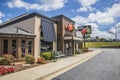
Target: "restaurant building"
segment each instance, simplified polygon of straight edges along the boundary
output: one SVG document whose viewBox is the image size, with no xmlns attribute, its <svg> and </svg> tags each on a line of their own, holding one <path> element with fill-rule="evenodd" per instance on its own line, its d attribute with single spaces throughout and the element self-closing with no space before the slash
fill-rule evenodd
<svg viewBox="0 0 120 80">
<path fill-rule="evenodd" d="M 78 49 L 78 44 L 81 40 L 81 39 L 74 36 L 74 30 L 69 31 L 67 28 L 68 26 L 72 26 L 74 29 L 74 22 L 68 18 L 62 15 L 57 16 L 50 18 L 35 12 L 34 13 L 28 14 L 24 14 L 10 20 L 1 24 L 0 27 L 0 47 L 1 45 L 0 52 L 0 56 L 2 56 L 4 54 L 8 54 L 8 53 L 12 54 L 15 58 L 19 60 L 19 59 L 23 59 L 27 54 L 32 55 L 36 58 L 39 57 L 41 52 L 44 51 L 51 51 L 62 50 L 63 53 L 66 54 L 70 53 L 70 47 L 71 49 L 71 53 L 74 54 L 75 54 L 75 50 Z"/>
<path fill-rule="evenodd" d="M 56 37 L 57 29 L 57 24 L 51 19 L 43 15 L 39 14 L 35 12 L 35 13 L 28 14 L 24 14 L 8 21 L 0 25 L 0 47 L 1 45 L 0 51 L 0 55 L 6 54 L 9 53 L 13 55 L 17 59 L 21 59 L 25 57 L 25 56 L 29 54 L 29 55 L 33 55 L 35 57 L 39 57 L 41 52 L 41 49 L 45 47 L 46 47 L 50 50 L 57 50 L 57 42 L 56 44 L 57 36 Z"/>
<path fill-rule="evenodd" d="M 63 15 L 59 15 L 51 18 L 53 19 L 53 20 L 57 22 L 57 50 L 62 50 L 63 53 L 69 56 L 70 55 L 74 55 L 76 51 L 79 47 L 79 45 L 82 41 L 82 39 L 77 37 L 76 34 L 75 26 L 75 22 Z"/>
</svg>

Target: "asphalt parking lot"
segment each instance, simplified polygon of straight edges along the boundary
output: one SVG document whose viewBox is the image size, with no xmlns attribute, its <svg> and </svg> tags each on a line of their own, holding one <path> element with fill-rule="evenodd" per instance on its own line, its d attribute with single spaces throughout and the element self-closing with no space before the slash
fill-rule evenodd
<svg viewBox="0 0 120 80">
<path fill-rule="evenodd" d="M 81 64 L 66 72 L 52 79 L 53 80 L 120 80 L 120 49 L 109 49 L 105 48 L 107 49 L 101 49 L 104 51 L 100 54 L 99 54 L 91 59 Z"/>
</svg>

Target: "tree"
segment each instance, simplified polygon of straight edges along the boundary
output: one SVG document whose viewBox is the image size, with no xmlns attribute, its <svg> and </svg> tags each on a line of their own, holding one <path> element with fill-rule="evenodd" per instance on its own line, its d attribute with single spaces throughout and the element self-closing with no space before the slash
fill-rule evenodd
<svg viewBox="0 0 120 80">
<path fill-rule="evenodd" d="M 105 41 L 105 38 L 101 38 L 100 41 Z"/>
<path fill-rule="evenodd" d="M 97 37 L 96 35 L 96 41 L 99 41 L 100 40 L 98 35 Z"/>
</svg>

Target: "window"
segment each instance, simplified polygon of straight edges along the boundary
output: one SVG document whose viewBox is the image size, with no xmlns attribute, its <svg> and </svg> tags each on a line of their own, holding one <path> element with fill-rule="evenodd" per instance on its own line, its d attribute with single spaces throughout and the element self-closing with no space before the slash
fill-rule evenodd
<svg viewBox="0 0 120 80">
<path fill-rule="evenodd" d="M 3 45 L 4 49 L 3 53 L 6 54 L 8 53 L 8 39 L 5 39 L 4 42 L 4 47 Z"/>
<path fill-rule="evenodd" d="M 12 40 L 12 54 L 16 59 L 16 40 Z"/>
<path fill-rule="evenodd" d="M 21 43 L 21 47 L 22 53 L 22 57 L 25 57 L 25 40 L 22 40 Z"/>
<path fill-rule="evenodd" d="M 44 51 L 49 51 L 53 49 L 53 43 L 52 42 L 48 42 L 41 40 L 41 49 L 42 53 Z"/>
<path fill-rule="evenodd" d="M 30 38 L 28 41 L 28 53 L 31 54 L 32 52 L 32 40 Z"/>
</svg>

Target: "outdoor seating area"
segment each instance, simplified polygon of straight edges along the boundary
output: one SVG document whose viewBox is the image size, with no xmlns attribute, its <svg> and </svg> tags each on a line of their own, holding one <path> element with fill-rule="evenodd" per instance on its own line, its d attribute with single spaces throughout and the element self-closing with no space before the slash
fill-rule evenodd
<svg viewBox="0 0 120 80">
<path fill-rule="evenodd" d="M 52 59 L 55 61 L 57 61 L 58 58 L 62 58 L 67 56 L 61 52 L 63 51 L 53 51 L 52 54 Z"/>
<path fill-rule="evenodd" d="M 76 54 L 80 54 L 84 52 L 83 50 L 79 49 L 77 49 L 76 52 Z"/>
</svg>

